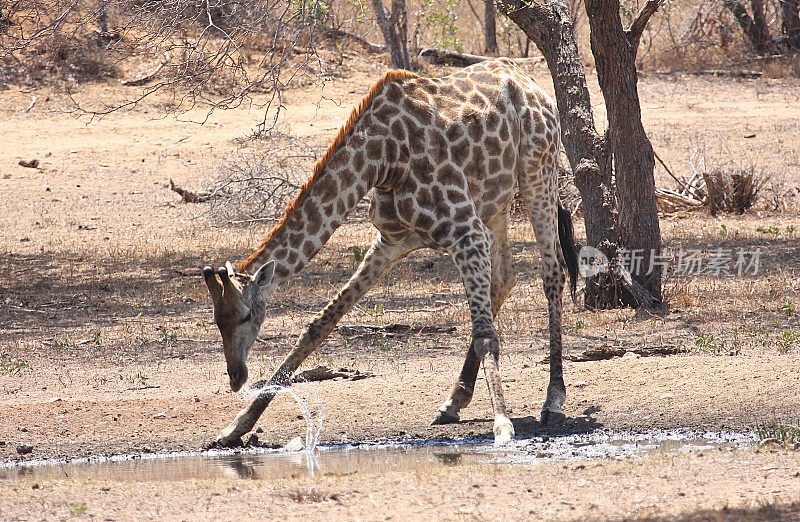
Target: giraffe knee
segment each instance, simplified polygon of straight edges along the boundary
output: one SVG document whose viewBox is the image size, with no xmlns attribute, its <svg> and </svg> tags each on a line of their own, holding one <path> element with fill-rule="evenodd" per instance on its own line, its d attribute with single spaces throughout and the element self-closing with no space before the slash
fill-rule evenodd
<svg viewBox="0 0 800 522">
<path fill-rule="evenodd" d="M 479 359 L 483 359 L 488 353 L 495 357 L 495 358 L 499 356 L 499 338 L 495 332 L 493 335 L 483 336 L 473 335 L 472 347 Z"/>
</svg>

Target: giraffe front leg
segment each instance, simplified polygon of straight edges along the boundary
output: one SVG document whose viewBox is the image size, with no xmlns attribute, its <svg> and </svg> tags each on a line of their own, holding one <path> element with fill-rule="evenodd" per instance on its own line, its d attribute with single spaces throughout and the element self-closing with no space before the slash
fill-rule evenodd
<svg viewBox="0 0 800 522">
<path fill-rule="evenodd" d="M 437 425 L 455 423 L 459 421 L 459 411 L 470 403 L 474 393 L 474 388 L 480 364 L 480 360 L 477 355 L 472 345 L 470 345 L 460 374 L 450 393 L 449 397 L 441 406 L 431 425 Z"/>
<path fill-rule="evenodd" d="M 488 227 L 494 237 L 490 248 L 491 270 L 491 297 L 492 314 L 495 319 L 505 299 L 516 282 L 516 276 L 513 265 L 510 245 L 507 235 L 507 229 L 508 217 L 507 213 L 502 213 L 489 222 Z M 452 389 L 449 397 L 440 407 L 432 425 L 454 423 L 459 422 L 459 411 L 470 403 L 473 396 L 475 384 L 481 361 L 478 357 L 472 345 L 470 345 L 460 374 Z"/>
<path fill-rule="evenodd" d="M 494 416 L 493 432 L 495 437 L 495 444 L 504 444 L 510 442 L 516 433 L 508 416 L 502 390 L 502 381 L 499 369 L 499 339 L 495 331 L 493 336 L 487 337 L 476 337 L 473 341 L 474 348 L 479 357 L 483 359 L 485 377 L 490 394 Z"/>
<path fill-rule="evenodd" d="M 491 296 L 491 273 L 490 250 L 491 233 L 484 229 L 462 238 L 451 249 L 451 254 L 461 275 L 469 303 L 473 329 L 470 352 L 474 353 L 475 361 L 483 361 L 485 375 L 493 407 L 495 444 L 508 443 L 514 436 L 514 428 L 508 416 L 502 391 L 502 383 L 499 371 L 499 337 L 493 325 L 493 318 Z M 468 378 L 474 383 L 473 371 L 477 371 L 477 364 L 471 366 L 470 353 L 464 366 L 471 371 L 467 376 L 462 369 L 461 383 Z M 454 389 L 451 399 L 452 403 L 445 402 L 443 409 L 450 405 L 458 405 L 458 390 Z"/>
<path fill-rule="evenodd" d="M 211 446 L 214 447 L 237 447 L 242 445 L 241 437 L 250 431 L 254 426 L 264 411 L 276 394 L 274 389 L 263 391 L 253 400 L 249 406 L 241 410 L 230 424 L 218 434 L 217 438 Z"/>
</svg>

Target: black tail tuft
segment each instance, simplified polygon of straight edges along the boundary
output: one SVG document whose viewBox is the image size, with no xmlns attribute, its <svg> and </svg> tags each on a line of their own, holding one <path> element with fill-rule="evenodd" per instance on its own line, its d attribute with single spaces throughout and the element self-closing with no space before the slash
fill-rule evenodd
<svg viewBox="0 0 800 522">
<path fill-rule="evenodd" d="M 570 284 L 570 294 L 574 302 L 576 296 L 576 289 L 578 274 L 578 258 L 575 248 L 574 233 L 571 215 L 560 203 L 558 206 L 558 231 L 561 248 L 569 276 Z"/>
</svg>

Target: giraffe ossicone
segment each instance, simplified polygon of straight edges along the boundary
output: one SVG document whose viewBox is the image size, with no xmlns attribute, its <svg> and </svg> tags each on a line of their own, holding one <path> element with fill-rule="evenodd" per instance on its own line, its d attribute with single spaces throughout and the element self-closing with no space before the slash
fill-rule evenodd
<svg viewBox="0 0 800 522">
<path fill-rule="evenodd" d="M 459 412 L 471 401 L 479 368 L 483 364 L 495 419 L 493 430 L 497 443 L 511 440 L 515 433 L 504 402 L 499 367 L 500 342 L 493 321 L 516 280 L 507 232 L 509 208 L 517 189 L 524 198 L 541 253 L 542 275 L 548 306 L 550 341 L 550 380 L 541 418 L 545 422 L 564 419 L 562 408 L 566 395 L 562 372 L 561 341 L 563 266 L 568 268 L 573 296 L 578 267 L 570 215 L 558 204 L 557 173 L 560 132 L 556 104 L 510 60 L 502 58 L 472 66 L 443 78 L 425 78 L 406 71 L 391 71 L 378 81 L 355 109 L 299 193 L 259 248 L 235 270 L 230 264 L 216 272 L 207 266 L 202 273 L 212 297 L 215 320 L 220 330 L 232 390 L 239 390 L 247 379 L 246 358 L 264 320 L 268 296 L 300 270 L 315 256 L 362 198 L 371 191 L 370 219 L 379 232 L 352 278 L 309 325 L 266 386 L 218 437 L 215 444 L 226 446 L 241 444 L 241 436 L 250 431 L 281 385 L 287 386 L 298 367 L 324 340 L 339 321 L 380 277 L 409 252 L 426 247 L 450 253 L 462 278 L 469 303 L 473 337 L 459 377 L 434 419 L 434 424 L 459 421 Z"/>
</svg>

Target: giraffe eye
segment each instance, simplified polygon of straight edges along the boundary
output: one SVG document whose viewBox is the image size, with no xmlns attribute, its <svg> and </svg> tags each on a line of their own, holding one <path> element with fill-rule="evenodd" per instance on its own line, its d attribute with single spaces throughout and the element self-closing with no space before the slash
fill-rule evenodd
<svg viewBox="0 0 800 522">
<path fill-rule="evenodd" d="M 250 321 L 252 317 L 252 313 L 253 312 L 249 311 L 246 316 L 241 319 L 240 319 L 239 323 L 242 324 L 244 324 Z"/>
</svg>

